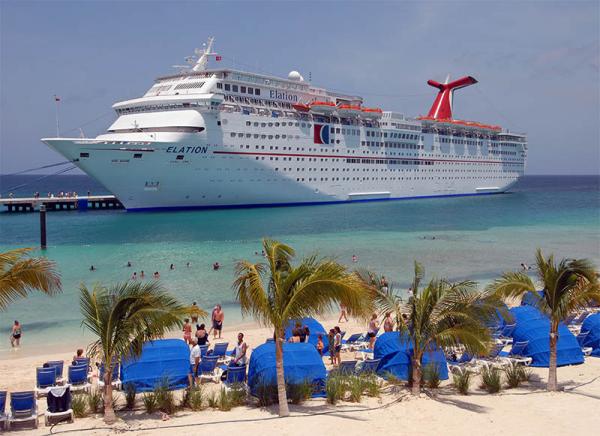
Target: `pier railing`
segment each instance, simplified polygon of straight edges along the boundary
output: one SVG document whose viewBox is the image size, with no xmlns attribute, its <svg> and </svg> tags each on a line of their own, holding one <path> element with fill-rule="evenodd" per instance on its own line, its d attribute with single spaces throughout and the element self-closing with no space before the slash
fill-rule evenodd
<svg viewBox="0 0 600 436">
<path fill-rule="evenodd" d="M 67 211 L 97 209 L 123 209 L 124 207 L 120 201 L 113 195 L 98 195 L 96 196 L 58 197 L 40 197 L 18 198 L 0 198 L 0 202 L 6 209 L 6 211 L 11 213 L 18 212 L 32 212 L 39 211 L 40 206 L 44 205 L 47 211 Z"/>
</svg>

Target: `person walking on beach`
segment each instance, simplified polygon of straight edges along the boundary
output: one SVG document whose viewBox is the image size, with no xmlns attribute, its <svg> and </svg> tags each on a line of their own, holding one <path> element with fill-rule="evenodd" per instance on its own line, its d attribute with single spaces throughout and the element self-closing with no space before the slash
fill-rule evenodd
<svg viewBox="0 0 600 436">
<path fill-rule="evenodd" d="M 341 361 L 341 357 L 340 357 L 342 341 L 341 328 L 340 330 L 339 326 L 335 326 L 334 329 L 335 333 L 334 338 L 334 347 L 335 359 L 333 360 L 337 361 L 337 365 L 339 366 Z"/>
<path fill-rule="evenodd" d="M 377 319 L 377 315 L 375 312 L 372 316 L 368 326 L 368 334 L 367 334 L 369 338 L 369 348 L 372 349 L 374 345 L 379 326 Z"/>
<path fill-rule="evenodd" d="M 391 316 L 391 312 L 387 312 L 385 316 L 383 324 L 384 330 L 386 332 L 392 332 L 394 327 L 394 321 Z"/>
<path fill-rule="evenodd" d="M 340 304 L 340 315 L 338 321 L 338 323 L 341 323 L 343 318 L 346 321 L 344 322 L 348 322 L 347 311 L 345 304 L 341 303 Z"/>
<path fill-rule="evenodd" d="M 14 349 L 14 347 L 19 347 L 20 345 L 20 341 L 22 334 L 22 327 L 18 320 L 15 320 L 13 325 L 12 327 L 10 339 L 11 345 Z"/>
<path fill-rule="evenodd" d="M 335 344 L 334 346 L 335 340 L 335 331 L 334 329 L 330 329 L 327 337 L 328 341 L 328 349 L 330 357 L 330 363 L 335 366 Z"/>
<path fill-rule="evenodd" d="M 212 312 L 212 321 L 213 337 L 217 339 L 217 333 L 219 339 L 221 338 L 222 328 L 223 327 L 224 315 L 221 305 L 217 304 Z"/>
<path fill-rule="evenodd" d="M 185 318 L 184 320 L 183 333 L 183 338 L 187 345 L 191 343 L 192 335 L 192 326 L 189 322 L 189 318 Z"/>
</svg>

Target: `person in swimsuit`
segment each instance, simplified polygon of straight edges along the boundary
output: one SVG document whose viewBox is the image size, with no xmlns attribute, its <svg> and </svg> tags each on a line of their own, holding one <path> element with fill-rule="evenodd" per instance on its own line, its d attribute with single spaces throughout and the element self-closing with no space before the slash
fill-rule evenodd
<svg viewBox="0 0 600 436">
<path fill-rule="evenodd" d="M 201 324 L 197 326 L 197 329 L 195 335 L 197 339 L 198 343 L 198 345 L 206 345 L 209 341 L 208 342 L 209 335 L 207 331 L 205 329 L 205 324 Z"/>
<path fill-rule="evenodd" d="M 22 328 L 18 320 L 15 320 L 13 325 L 12 328 L 10 340 L 12 348 L 13 347 L 19 347 L 20 345 L 20 339 L 22 335 Z"/>
<path fill-rule="evenodd" d="M 341 330 L 339 326 L 335 326 L 334 329 L 335 333 L 334 340 L 334 345 L 335 359 L 333 360 L 337 361 L 338 366 L 339 365 L 341 361 L 341 357 L 340 355 L 341 351 L 342 339 Z"/>
<path fill-rule="evenodd" d="M 316 346 L 317 350 L 322 357 L 324 348 L 323 338 L 322 334 L 319 334 L 317 338 L 317 344 Z"/>
<path fill-rule="evenodd" d="M 378 330 L 379 329 L 379 325 L 377 319 L 377 315 L 378 314 L 374 313 L 371 318 L 368 328 L 369 346 L 370 349 L 374 349 L 373 348 Z"/>
<path fill-rule="evenodd" d="M 183 333 L 183 338 L 187 345 L 191 343 L 192 333 L 192 326 L 189 322 L 189 318 L 185 318 L 184 320 Z"/>
<path fill-rule="evenodd" d="M 222 329 L 224 318 L 224 314 L 221 305 L 217 304 L 215 308 L 212 313 L 212 324 L 213 322 L 212 328 L 214 332 L 213 334 L 214 338 L 217 338 L 217 332 L 219 340 L 221 337 Z"/>
<path fill-rule="evenodd" d="M 345 304 L 341 303 L 340 306 L 340 313 L 338 321 L 338 323 L 341 323 L 343 319 L 346 322 L 348 322 L 347 311 Z"/>
<path fill-rule="evenodd" d="M 386 332 L 392 332 L 394 327 L 394 321 L 391 316 L 391 312 L 387 312 L 385 316 L 383 325 L 385 333 Z"/>
<path fill-rule="evenodd" d="M 330 356 L 330 363 L 335 366 L 335 348 L 334 344 L 335 338 L 335 331 L 334 329 L 330 329 L 327 337 L 328 341 L 328 349 Z"/>
</svg>

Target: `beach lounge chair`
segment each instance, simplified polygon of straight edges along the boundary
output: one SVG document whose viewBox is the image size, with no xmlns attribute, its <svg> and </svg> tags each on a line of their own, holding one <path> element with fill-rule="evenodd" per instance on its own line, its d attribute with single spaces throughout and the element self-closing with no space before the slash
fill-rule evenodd
<svg viewBox="0 0 600 436">
<path fill-rule="evenodd" d="M 5 412 L 6 405 L 7 391 L 0 391 L 0 428 L 4 428 L 5 424 L 6 424 L 7 416 Z"/>
<path fill-rule="evenodd" d="M 91 386 L 87 379 L 87 369 L 88 369 L 86 365 L 79 365 L 75 366 L 71 365 L 68 368 L 68 383 L 71 387 L 71 391 L 80 391 L 78 390 L 89 391 Z"/>
<path fill-rule="evenodd" d="M 226 378 L 224 381 L 224 386 L 227 391 L 241 388 L 247 391 L 246 378 L 246 365 L 241 366 L 231 366 L 227 368 Z"/>
<path fill-rule="evenodd" d="M 477 357 L 474 360 L 476 365 L 497 366 L 501 367 L 506 366 L 507 362 L 499 357 L 499 356 L 505 345 L 502 343 L 496 343 L 493 347 L 490 352 L 487 356 Z"/>
<path fill-rule="evenodd" d="M 509 352 L 501 351 L 498 356 L 505 361 L 509 363 L 513 363 L 522 364 L 526 366 L 530 365 L 532 361 L 532 357 L 527 357 L 523 355 L 524 352 L 527 347 L 529 341 L 518 341 L 513 344 L 512 348 Z"/>
<path fill-rule="evenodd" d="M 227 363 L 230 359 L 231 361 L 231 357 L 227 355 L 228 342 L 223 342 L 219 343 L 216 343 L 213 348 L 212 353 L 209 354 L 212 356 L 217 356 L 219 360 L 219 362 L 222 362 Z"/>
<path fill-rule="evenodd" d="M 45 425 L 48 426 L 52 424 L 56 424 L 64 421 L 73 422 L 73 411 L 71 407 L 71 398 L 70 387 L 68 386 L 53 387 L 48 393 L 47 398 L 47 409 L 45 412 Z"/>
<path fill-rule="evenodd" d="M 37 367 L 36 370 L 36 383 L 35 392 L 37 397 L 39 397 L 47 394 L 50 389 L 56 385 L 56 370 L 54 367 L 42 368 Z"/>
<path fill-rule="evenodd" d="M 382 359 L 366 359 L 361 365 L 357 367 L 356 372 L 356 376 L 364 375 L 372 373 L 376 373 L 378 367 L 381 360 Z"/>
<path fill-rule="evenodd" d="M 13 423 L 32 422 L 37 429 L 38 425 L 38 421 L 36 400 L 34 391 L 26 391 L 22 392 L 14 392 L 10 394 L 10 410 L 7 422 L 7 430 L 10 430 Z"/>
<path fill-rule="evenodd" d="M 209 345 L 199 345 L 201 356 L 201 358 L 207 355 L 208 351 Z"/>
<path fill-rule="evenodd" d="M 111 382 L 112 386 L 116 388 L 117 390 L 121 389 L 121 381 L 119 375 L 120 366 L 118 362 L 114 362 L 113 365 L 113 369 L 112 373 Z M 104 368 L 106 367 L 102 363 L 99 369 L 98 382 L 98 387 L 104 387 L 104 375 L 105 373 Z"/>
<path fill-rule="evenodd" d="M 356 360 L 347 360 L 345 361 L 341 361 L 337 369 L 339 374 L 342 375 L 351 375 L 355 373 L 356 366 L 357 362 Z"/>
<path fill-rule="evenodd" d="M 272 337 L 270 337 L 266 339 L 265 343 L 269 343 L 274 342 L 274 338 Z"/>
<path fill-rule="evenodd" d="M 516 323 L 512 323 L 514 324 L 507 324 L 500 330 L 500 334 L 498 338 L 498 339 L 506 345 L 510 344 L 514 341 L 513 340 L 511 336 L 513 332 L 516 327 Z"/>
<path fill-rule="evenodd" d="M 460 358 L 453 360 L 447 358 L 447 362 L 448 366 L 453 373 L 462 373 L 466 371 L 471 371 L 477 373 L 480 371 L 481 367 L 480 363 L 474 357 L 471 353 L 463 352 Z"/>
<path fill-rule="evenodd" d="M 355 356 L 354 356 L 356 360 L 363 360 L 371 359 L 374 357 L 374 353 L 373 349 L 367 348 L 362 348 L 364 349 L 359 349 L 355 351 Z"/>
<path fill-rule="evenodd" d="M 75 365 L 73 366 L 85 366 L 87 371 L 87 372 L 91 371 L 90 360 L 89 358 L 85 357 L 74 358 Z"/>
<path fill-rule="evenodd" d="M 63 382 L 63 375 L 64 361 L 60 360 L 62 361 L 49 361 L 45 364 L 49 367 L 54 367 L 56 371 L 57 376 L 56 377 L 56 382 L 60 384 L 61 383 Z"/>
<path fill-rule="evenodd" d="M 569 326 L 573 321 L 577 315 L 574 313 L 566 317 L 563 322 L 565 325 Z"/>
<path fill-rule="evenodd" d="M 341 351 L 353 351 L 364 348 L 368 348 L 368 341 L 366 342 L 364 341 L 365 335 L 361 333 L 351 335 L 347 340 L 342 340 L 342 344 Z"/>
<path fill-rule="evenodd" d="M 207 355 L 201 359 L 199 372 L 200 372 L 199 376 L 200 380 L 207 379 L 218 383 L 220 379 L 221 369 L 217 365 L 219 358 L 218 356 L 211 355 Z"/>
<path fill-rule="evenodd" d="M 577 336 L 576 338 L 585 356 L 589 356 L 591 355 L 593 351 L 593 347 L 584 347 L 585 341 L 586 340 L 588 335 L 589 335 L 589 331 L 585 331 L 587 332 L 580 332 Z"/>
<path fill-rule="evenodd" d="M 590 312 L 586 310 L 574 318 L 570 324 L 568 326 L 569 330 L 575 334 L 579 333 L 579 332 L 584 321 L 590 313 Z"/>
</svg>

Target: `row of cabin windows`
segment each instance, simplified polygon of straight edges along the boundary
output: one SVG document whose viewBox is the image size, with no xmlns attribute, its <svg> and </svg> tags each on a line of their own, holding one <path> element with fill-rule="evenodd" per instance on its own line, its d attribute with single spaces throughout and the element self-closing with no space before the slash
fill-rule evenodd
<svg viewBox="0 0 600 436">
<path fill-rule="evenodd" d="M 311 128 L 311 123 L 287 122 L 260 122 L 256 122 L 246 121 L 246 126 L 251 127 L 249 126 L 260 127 L 280 127 L 280 126 L 284 127 L 288 126 L 293 127 L 291 126 L 306 128 Z"/>
<path fill-rule="evenodd" d="M 217 89 L 223 89 L 226 91 L 245 93 L 252 95 L 260 96 L 260 88 L 256 88 L 244 86 L 240 86 L 233 84 L 217 82 Z"/>
<path fill-rule="evenodd" d="M 370 131 L 366 130 L 366 136 L 376 137 L 391 138 L 405 139 L 418 140 L 420 135 L 412 134 L 400 133 L 392 132 Z M 422 140 L 425 138 L 421 138 Z"/>
</svg>

